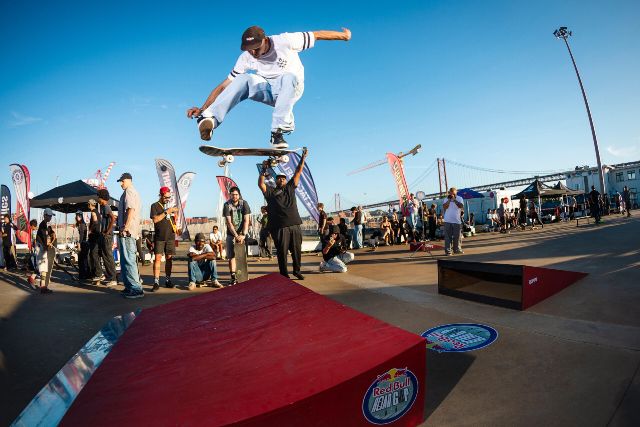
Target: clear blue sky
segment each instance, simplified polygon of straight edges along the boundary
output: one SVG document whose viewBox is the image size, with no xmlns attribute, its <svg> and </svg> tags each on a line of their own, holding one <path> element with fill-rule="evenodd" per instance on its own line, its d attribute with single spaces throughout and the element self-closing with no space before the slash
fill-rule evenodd
<svg viewBox="0 0 640 427">
<path fill-rule="evenodd" d="M 225 78 L 240 53 L 240 34 L 249 25 L 260 25 L 269 33 L 348 28 L 354 33 L 351 42 L 324 41 L 300 55 L 306 70 L 305 94 L 295 108 L 297 131 L 288 138 L 291 145 L 310 148 L 309 162 L 320 198 L 332 209 L 334 193 L 341 193 L 343 206 L 381 201 L 396 194 L 387 165 L 350 177 L 345 173 L 421 142 L 424 149 L 419 155 L 406 161 L 408 182 L 416 181 L 439 156 L 471 165 L 516 170 L 562 169 L 596 162 L 581 94 L 564 44 L 552 36 L 553 29 L 565 25 L 575 32 L 570 41 L 589 96 L 604 164 L 640 160 L 640 2 L 636 1 L 410 1 L 391 9 L 377 2 L 245 2 L 235 8 L 202 3 L 114 2 L 2 2 L 0 10 L 0 141 L 5 172 L 0 181 L 11 186 L 8 163 L 25 163 L 31 170 L 33 192 L 43 192 L 53 187 L 57 175 L 61 184 L 92 175 L 111 161 L 117 162 L 107 185 L 117 197 L 121 191 L 114 181 L 123 171 L 130 171 L 147 207 L 156 198 L 158 182 L 154 166 L 155 157 L 170 159 L 179 173 L 189 170 L 197 173 L 187 208 L 187 216 L 215 215 L 218 196 L 216 160 L 197 151 L 201 143 L 194 122 L 185 118 L 186 107 L 201 105 L 212 88 Z M 271 108 L 249 101 L 238 106 L 214 135 L 214 144 L 225 146 L 265 146 L 268 142 Z M 255 209 L 261 201 L 253 157 L 234 162 L 230 171 Z M 449 184 L 468 185 L 467 181 L 491 178 L 451 167 Z M 410 189 L 429 192 L 438 189 L 435 171 Z"/>
</svg>

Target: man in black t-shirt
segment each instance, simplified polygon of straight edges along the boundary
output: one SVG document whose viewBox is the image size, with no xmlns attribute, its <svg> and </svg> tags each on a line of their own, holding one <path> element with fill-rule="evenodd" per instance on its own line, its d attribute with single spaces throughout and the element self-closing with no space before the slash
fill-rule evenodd
<svg viewBox="0 0 640 427">
<path fill-rule="evenodd" d="M 175 220 L 174 216 L 178 211 L 177 207 L 167 207 L 172 197 L 171 191 L 168 187 L 162 186 L 159 192 L 159 200 L 153 203 L 150 209 L 150 217 L 154 223 L 154 262 L 153 266 L 154 280 L 152 291 L 157 291 L 160 287 L 159 283 L 160 269 L 163 253 L 165 256 L 165 286 L 170 289 L 174 286 L 171 282 L 172 262 L 172 258 L 175 253 Z"/>
<path fill-rule="evenodd" d="M 323 236 L 326 234 L 327 228 L 327 215 L 325 211 L 324 210 L 324 204 L 322 203 L 318 203 L 317 206 L 319 213 L 318 230 L 318 234 L 322 240 Z"/>
<path fill-rule="evenodd" d="M 14 255 L 15 252 L 12 234 L 13 234 L 13 230 L 17 230 L 17 227 L 12 223 L 9 215 L 5 214 L 3 217 L 2 230 L 2 238 L 3 254 L 5 262 L 5 270 L 13 270 L 17 268 L 17 264 Z"/>
<path fill-rule="evenodd" d="M 600 206 L 600 193 L 596 190 L 594 185 L 591 186 L 591 191 L 589 194 L 589 206 L 591 211 L 591 215 L 594 217 L 596 224 L 599 224 L 601 215 Z"/>
<path fill-rule="evenodd" d="M 270 231 L 276 246 L 279 269 L 281 275 L 288 277 L 287 252 L 291 252 L 293 271 L 293 275 L 300 280 L 305 279 L 301 272 L 301 257 L 302 235 L 300 226 L 302 222 L 297 209 L 295 190 L 298 185 L 308 151 L 304 148 L 300 162 L 288 183 L 285 175 L 276 175 L 276 188 L 267 187 L 265 183 L 265 177 L 267 173 L 268 161 L 263 162 L 263 170 L 259 177 L 258 185 L 263 194 L 266 201 L 270 224 Z"/>
<path fill-rule="evenodd" d="M 320 272 L 334 272 L 343 273 L 347 272 L 346 264 L 354 260 L 354 254 L 350 252 L 347 252 L 348 243 L 344 236 L 341 234 L 338 226 L 332 226 L 332 228 L 327 236 L 323 239 L 322 246 L 322 250 L 323 260 L 320 264 L 319 268 Z"/>
<path fill-rule="evenodd" d="M 99 189 L 97 193 L 99 209 L 100 227 L 98 237 L 99 255 L 104 265 L 104 274 L 107 287 L 113 288 L 117 287 L 115 262 L 113 255 L 113 230 L 115 222 L 115 217 L 109 205 L 110 196 L 107 189 Z M 102 270 L 99 266 L 99 259 L 96 268 L 99 269 L 95 276 L 102 276 Z"/>
</svg>

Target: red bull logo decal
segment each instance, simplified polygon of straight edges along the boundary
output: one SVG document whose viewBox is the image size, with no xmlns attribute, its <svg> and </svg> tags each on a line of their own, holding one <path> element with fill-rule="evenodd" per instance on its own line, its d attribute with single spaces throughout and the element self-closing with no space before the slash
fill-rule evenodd
<svg viewBox="0 0 640 427">
<path fill-rule="evenodd" d="M 420 335 L 427 339 L 427 348 L 439 352 L 464 352 L 479 349 L 489 345 L 497 339 L 498 334 L 496 330 L 486 325 L 474 324 L 449 324 L 435 327 L 424 332 Z"/>
<path fill-rule="evenodd" d="M 410 410 L 417 397 L 418 389 L 418 382 L 416 376 L 407 368 L 393 368 L 388 371 L 378 376 L 368 389 L 364 397 L 362 409 L 365 417 L 369 422 L 379 425 L 386 424 L 396 421 Z"/>
</svg>

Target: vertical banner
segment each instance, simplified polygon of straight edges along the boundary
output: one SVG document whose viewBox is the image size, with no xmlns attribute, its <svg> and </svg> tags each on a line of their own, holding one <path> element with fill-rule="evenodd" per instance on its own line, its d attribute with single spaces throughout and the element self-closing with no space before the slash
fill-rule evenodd
<svg viewBox="0 0 640 427">
<path fill-rule="evenodd" d="M 191 185 L 196 173 L 192 172 L 184 172 L 180 177 L 177 182 L 178 189 L 178 193 L 181 201 L 182 210 L 184 211 L 186 209 L 186 205 L 190 190 Z"/>
<path fill-rule="evenodd" d="M 235 185 L 237 188 L 237 184 L 230 178 L 225 176 L 216 176 L 217 180 L 219 184 L 223 198 L 225 202 L 229 200 L 230 196 L 229 197 L 230 188 L 234 187 Z"/>
<path fill-rule="evenodd" d="M 313 219 L 317 222 L 319 221 L 319 212 L 317 208 L 318 198 L 314 181 L 307 163 L 305 162 L 300 178 L 300 182 L 296 189 L 296 194 L 298 198 L 303 204 Z M 289 154 L 289 161 L 286 163 L 279 163 L 278 167 L 286 176 L 288 181 L 292 178 L 297 166 L 301 162 L 301 157 L 298 153 L 293 152 Z"/>
<path fill-rule="evenodd" d="M 409 195 L 409 191 L 407 185 L 403 167 L 402 162 L 396 155 L 391 153 L 387 153 L 387 157 L 396 186 L 399 199 L 400 208 L 402 209 L 404 203 L 407 199 Z"/>
<path fill-rule="evenodd" d="M 171 163 L 164 159 L 156 159 L 156 167 L 160 184 L 160 186 L 167 186 L 171 191 L 172 196 L 170 201 L 170 205 L 178 208 L 178 213 L 175 220 L 177 229 L 180 234 L 175 236 L 177 240 L 189 240 L 189 235 L 185 219 L 174 169 Z"/>
<path fill-rule="evenodd" d="M 27 243 L 30 247 L 29 228 L 29 218 L 28 220 L 29 206 L 28 194 L 29 188 L 29 176 L 28 171 L 25 167 L 18 164 L 11 164 L 9 167 L 13 182 L 16 196 L 16 218 L 15 225 L 17 226 L 16 237 L 22 243 Z"/>
<path fill-rule="evenodd" d="M 11 217 L 11 195 L 9 187 L 5 185 L 1 185 L 0 196 L 0 216 L 7 214 Z"/>
</svg>

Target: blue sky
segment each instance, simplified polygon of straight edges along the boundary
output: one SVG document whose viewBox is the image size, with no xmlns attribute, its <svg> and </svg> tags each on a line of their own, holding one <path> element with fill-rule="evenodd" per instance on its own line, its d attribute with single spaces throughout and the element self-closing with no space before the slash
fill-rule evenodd
<svg viewBox="0 0 640 427">
<path fill-rule="evenodd" d="M 31 171 L 33 192 L 43 192 L 54 186 L 56 177 L 63 183 L 90 176 L 113 160 L 117 162 L 107 185 L 117 197 L 121 191 L 114 181 L 124 171 L 131 172 L 147 206 L 155 200 L 158 187 L 154 158 L 170 159 L 178 172 L 197 172 L 187 209 L 187 216 L 215 215 L 218 196 L 216 160 L 197 151 L 201 142 L 194 123 L 185 117 L 186 107 L 201 105 L 211 89 L 224 79 L 238 57 L 241 32 L 250 25 L 260 25 L 270 34 L 291 31 L 350 28 L 354 37 L 349 43 L 324 41 L 300 55 L 306 69 L 305 94 L 295 109 L 297 131 L 288 138 L 291 145 L 310 148 L 309 162 L 320 197 L 331 209 L 335 192 L 341 195 L 343 207 L 386 200 L 396 193 L 387 165 L 348 177 L 349 171 L 421 143 L 424 151 L 405 162 L 409 184 L 423 176 L 439 156 L 469 165 L 512 170 L 558 170 L 596 162 L 582 97 L 565 46 L 551 32 L 563 24 L 575 32 L 570 42 L 588 93 L 604 164 L 640 160 L 640 3 L 636 1 L 414 1 L 392 10 L 374 2 L 259 3 L 204 8 L 202 3 L 165 4 L 161 2 L 102 2 L 99 7 L 89 2 L 3 2 L 0 10 L 0 142 L 6 171 L 0 182 L 10 185 L 8 163 L 25 163 Z M 224 146 L 267 146 L 271 109 L 248 100 L 236 108 L 214 135 L 213 144 Z M 243 158 L 233 163 L 230 173 L 255 208 L 261 203 L 254 158 Z M 481 174 L 453 166 L 449 168 L 449 184 L 463 186 L 511 177 Z M 430 192 L 438 188 L 435 170 L 410 188 Z"/>
</svg>

